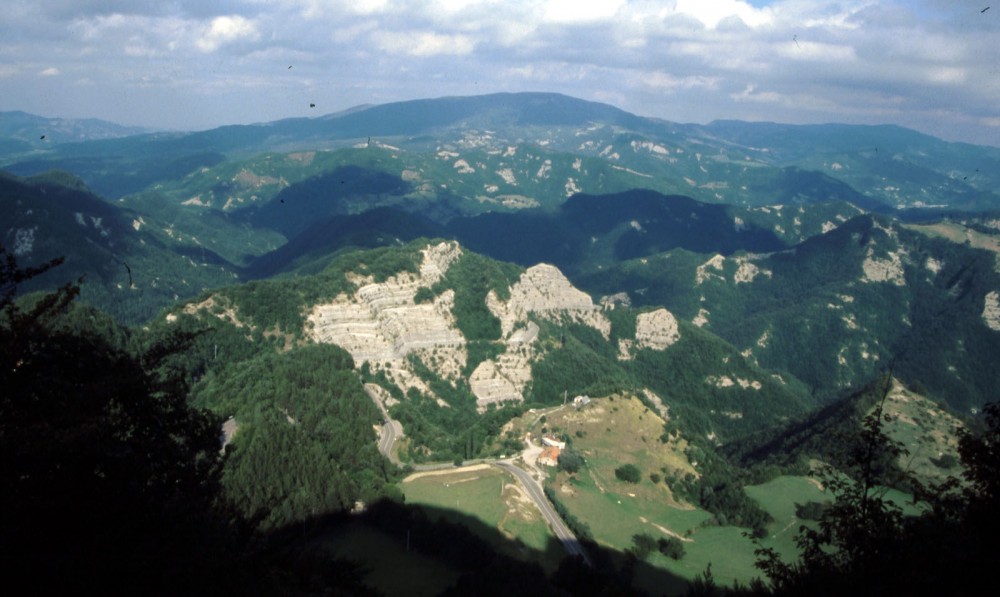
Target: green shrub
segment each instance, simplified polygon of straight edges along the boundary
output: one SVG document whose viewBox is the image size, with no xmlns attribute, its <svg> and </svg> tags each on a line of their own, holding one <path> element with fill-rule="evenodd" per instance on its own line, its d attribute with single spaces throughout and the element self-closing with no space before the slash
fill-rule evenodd
<svg viewBox="0 0 1000 597">
<path fill-rule="evenodd" d="M 657 543 L 658 549 L 660 553 L 674 560 L 679 560 L 685 556 L 685 549 L 683 543 L 680 539 L 673 537 L 668 538 L 660 538 Z"/>
<path fill-rule="evenodd" d="M 561 452 L 558 458 L 558 464 L 560 469 L 570 474 L 578 472 L 585 462 L 582 456 L 574 450 L 566 449 Z"/>
<path fill-rule="evenodd" d="M 420 287 L 416 292 L 414 296 L 414 301 L 416 304 L 420 304 L 433 302 L 435 295 L 433 291 L 428 287 Z"/>
<path fill-rule="evenodd" d="M 628 551 L 639 560 L 646 560 L 651 553 L 658 547 L 657 541 L 650 535 L 644 533 L 642 534 L 636 534 L 632 536 L 633 543 L 633 547 Z"/>
<path fill-rule="evenodd" d="M 640 482 L 641 478 L 641 471 L 634 465 L 630 464 L 626 464 L 615 469 L 615 476 L 620 480 L 629 483 L 636 484 Z"/>
</svg>

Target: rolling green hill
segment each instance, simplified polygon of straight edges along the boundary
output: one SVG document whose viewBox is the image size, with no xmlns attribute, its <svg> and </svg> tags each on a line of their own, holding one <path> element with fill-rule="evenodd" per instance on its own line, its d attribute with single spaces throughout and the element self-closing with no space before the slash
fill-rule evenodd
<svg viewBox="0 0 1000 597">
<path fill-rule="evenodd" d="M 3 166 L 15 174 L 27 175 L 57 168 L 75 172 L 101 195 L 115 198 L 153 188 L 201 170 L 271 152 L 298 153 L 353 147 L 387 147 L 402 155 L 419 155 L 424 162 L 442 161 L 437 177 L 424 170 L 432 184 L 446 184 L 467 201 L 482 197 L 501 203 L 507 195 L 524 196 L 550 207 L 574 192 L 609 193 L 638 187 L 691 196 L 704 201 L 748 205 L 837 200 L 848 200 L 870 208 L 945 207 L 983 210 L 1000 206 L 997 175 L 1000 150 L 943 141 L 898 127 L 831 125 L 799 126 L 726 121 L 703 125 L 684 125 L 632 115 L 615 108 L 555 94 L 525 93 L 418 100 L 366 107 L 313 119 L 290 119 L 264 124 L 226 127 L 193 133 L 152 134 L 72 143 L 57 143 L 17 155 L 20 140 L 13 140 Z"/>
<path fill-rule="evenodd" d="M 578 279 L 582 287 L 601 295 L 625 291 L 637 305 L 663 305 L 733 343 L 763 367 L 790 371 L 821 396 L 836 394 L 836 389 L 859 384 L 894 360 L 898 374 L 909 382 L 920 381 L 936 397 L 961 410 L 979 407 L 991 398 L 994 376 L 987 362 L 1000 348 L 1000 339 L 991 315 L 998 279 L 995 253 L 923 235 L 884 218 L 864 215 L 784 251 L 766 255 L 696 256 L 676 250 L 654 258 L 624 263 L 606 272 L 591 272 Z"/>
<path fill-rule="evenodd" d="M 62 267 L 34 279 L 22 287 L 23 292 L 55 288 L 67 281 L 83 278 L 82 296 L 85 301 L 102 309 L 124 322 L 138 323 L 149 319 L 158 311 L 177 300 L 232 281 L 236 275 L 235 268 L 209 250 L 194 243 L 184 243 L 182 233 L 133 211 L 116 206 L 95 195 L 78 179 L 64 173 L 50 173 L 28 179 L 0 175 L 0 218 L 5 224 L 1 243 L 25 265 L 36 265 L 62 256 L 67 260 Z"/>
</svg>

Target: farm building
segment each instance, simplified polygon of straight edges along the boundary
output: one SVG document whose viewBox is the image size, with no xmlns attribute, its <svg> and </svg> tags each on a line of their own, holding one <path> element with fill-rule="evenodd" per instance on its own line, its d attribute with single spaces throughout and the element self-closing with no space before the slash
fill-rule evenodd
<svg viewBox="0 0 1000 597">
<path fill-rule="evenodd" d="M 543 445 L 549 447 L 554 447 L 560 449 L 560 450 L 565 449 L 566 444 L 562 441 L 555 438 L 551 436 L 543 436 L 541 439 Z"/>
<path fill-rule="evenodd" d="M 537 462 L 538 464 L 553 467 L 558 465 L 558 460 L 560 453 L 560 448 L 552 446 L 545 448 L 538 457 Z"/>
</svg>

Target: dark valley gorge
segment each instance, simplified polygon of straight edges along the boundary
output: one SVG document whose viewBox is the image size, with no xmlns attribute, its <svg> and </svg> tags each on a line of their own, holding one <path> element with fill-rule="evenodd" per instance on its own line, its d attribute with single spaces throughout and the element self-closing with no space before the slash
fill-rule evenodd
<svg viewBox="0 0 1000 597">
<path fill-rule="evenodd" d="M 324 116 L 184 133 L 151 132 L 104 123 L 0 113 L 1 459 L 5 569 L 43 593 L 99 587 L 110 593 L 469 594 L 965 594 L 987 579 L 998 553 L 996 361 L 1000 354 L 1000 148 L 951 143 L 896 126 L 804 125 L 719 121 L 704 125 L 672 123 L 557 94 L 525 93 L 421 100 L 364 107 Z"/>
</svg>

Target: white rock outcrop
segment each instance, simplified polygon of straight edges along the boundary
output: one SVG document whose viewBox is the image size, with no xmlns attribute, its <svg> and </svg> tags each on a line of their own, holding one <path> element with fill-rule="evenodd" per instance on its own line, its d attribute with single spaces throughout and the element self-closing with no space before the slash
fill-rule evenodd
<svg viewBox="0 0 1000 597">
<path fill-rule="evenodd" d="M 985 323 L 991 330 L 1000 331 L 1000 294 L 996 291 L 991 291 L 985 296 L 982 317 Z"/>
<path fill-rule="evenodd" d="M 492 290 L 487 297 L 487 307 L 501 322 L 502 335 L 507 345 L 506 351 L 496 359 L 480 363 L 470 378 L 470 385 L 480 411 L 492 403 L 523 400 L 523 392 L 531 377 L 531 365 L 536 355 L 535 344 L 539 331 L 538 326 L 529 320 L 529 315 L 555 320 L 566 317 L 597 329 L 606 338 L 610 337 L 610 322 L 587 294 L 573 287 L 558 268 L 547 264 L 540 264 L 527 269 L 510 290 L 510 298 L 502 302 Z"/>
<path fill-rule="evenodd" d="M 677 320 L 674 315 L 664 308 L 652 312 L 639 314 L 636 320 L 636 344 L 638 348 L 650 348 L 656 350 L 664 350 L 678 341 L 681 337 Z"/>
<path fill-rule="evenodd" d="M 457 328 L 453 311 L 455 294 L 453 290 L 444 291 L 429 302 L 418 304 L 414 300 L 418 289 L 432 286 L 443 278 L 462 251 L 456 242 L 444 242 L 425 248 L 418 274 L 402 272 L 382 282 L 351 273 L 347 277 L 357 288 L 353 293 L 343 293 L 331 301 L 313 306 L 307 315 L 307 330 L 315 342 L 337 344 L 349 352 L 357 364 L 368 362 L 388 375 L 389 379 L 404 391 L 413 387 L 426 394 L 431 391 L 410 368 L 406 355 L 415 354 L 440 377 L 455 380 L 467 363 L 466 340 Z M 469 377 L 469 384 L 481 411 L 490 404 L 524 400 L 524 389 L 531 379 L 531 366 L 537 355 L 536 344 L 540 329 L 528 316 L 559 320 L 565 317 L 595 328 L 608 338 L 610 334 L 610 322 L 587 294 L 573 287 L 556 267 L 544 264 L 528 268 L 511 288 L 509 300 L 501 301 L 493 291 L 487 297 L 487 306 L 501 321 L 504 352 L 497 357 L 480 363 Z M 650 325 L 649 341 L 660 345 L 670 337 L 669 323 L 659 314 L 656 325 Z"/>
<path fill-rule="evenodd" d="M 381 283 L 367 282 L 350 295 L 342 294 L 329 303 L 315 305 L 307 317 L 307 328 L 315 342 L 337 344 L 349 352 L 358 364 L 365 361 L 388 362 L 401 359 L 412 351 L 424 349 L 464 350 L 465 338 L 455 329 L 453 312 L 454 292 L 449 290 L 436 297 L 432 303 L 416 304 L 413 299 L 419 288 L 433 285 L 444 275 L 451 263 L 462 254 L 457 243 L 441 243 L 424 250 L 419 275 L 403 272 Z"/>
<path fill-rule="evenodd" d="M 526 270 L 510 290 L 510 299 L 502 303 L 492 291 L 487 298 L 487 305 L 491 312 L 501 320 L 503 337 L 507 337 L 518 323 L 526 321 L 529 314 L 535 314 L 547 319 L 557 319 L 564 314 L 577 321 L 595 328 L 603 334 L 605 338 L 610 337 L 610 322 L 593 302 L 590 296 L 574 287 L 557 267 L 546 264 L 538 264 Z"/>
<path fill-rule="evenodd" d="M 472 392 L 477 397 L 477 408 L 484 408 L 489 404 L 510 401 L 523 401 L 523 385 L 516 383 L 502 373 L 496 362 L 488 360 L 481 363 L 472 374 L 469 380 Z"/>
<path fill-rule="evenodd" d="M 723 274 L 723 268 L 725 261 L 725 257 L 719 254 L 716 254 L 703 264 L 696 268 L 695 285 L 698 286 L 712 278 L 725 282 L 725 278 Z M 714 270 L 719 273 L 714 273 L 709 270 Z"/>
<path fill-rule="evenodd" d="M 736 284 L 753 282 L 756 277 L 760 276 L 765 277 L 769 279 L 773 277 L 773 272 L 759 267 L 753 263 L 750 256 L 739 256 L 734 258 L 739 267 L 734 275 L 734 281 Z"/>
<path fill-rule="evenodd" d="M 864 261 L 862 265 L 863 271 L 862 282 L 868 283 L 873 282 L 885 282 L 900 286 L 906 286 L 902 257 L 907 254 L 902 248 L 895 252 L 889 252 L 886 259 L 875 258 L 873 248 L 869 247 Z"/>
</svg>

